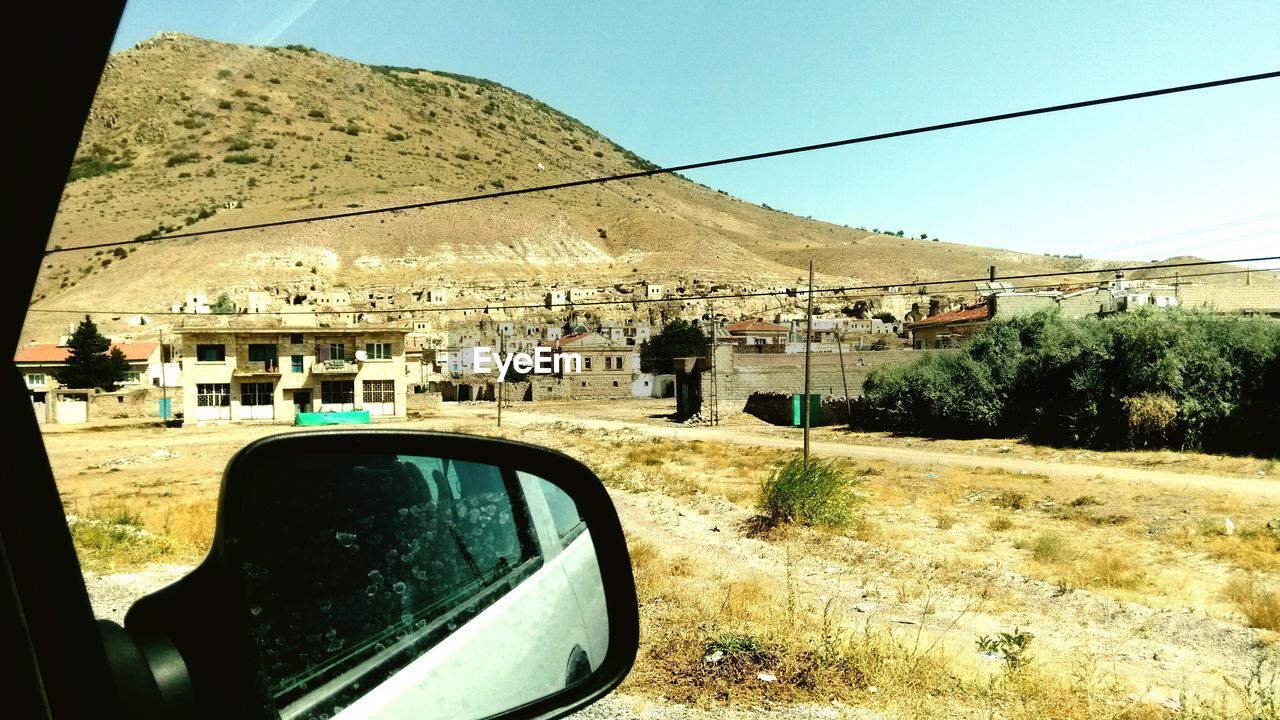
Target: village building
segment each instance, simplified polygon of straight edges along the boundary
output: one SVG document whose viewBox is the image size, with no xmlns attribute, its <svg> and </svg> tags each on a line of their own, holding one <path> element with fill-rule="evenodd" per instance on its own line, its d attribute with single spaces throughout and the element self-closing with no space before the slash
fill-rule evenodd
<svg viewBox="0 0 1280 720">
<path fill-rule="evenodd" d="M 362 410 L 379 417 L 404 417 L 407 374 L 405 359 L 405 327 L 368 325 L 364 326 L 291 328 L 283 327 L 194 327 L 180 329 L 185 422 L 242 420 L 293 421 L 297 413 Z"/>
<path fill-rule="evenodd" d="M 539 346 L 551 349 L 553 366 L 561 369 L 552 375 L 534 374 L 529 375 L 530 385 L 526 400 L 630 397 L 641 391 L 646 396 L 650 394 L 652 382 L 640 390 L 633 389 L 633 382 L 640 373 L 638 347 L 618 343 L 599 333 L 581 332 L 542 342 Z M 557 362 L 556 357 L 571 353 L 581 358 L 580 366 L 564 360 Z"/>
<path fill-rule="evenodd" d="M 93 388 L 66 388 L 56 380 L 56 375 L 66 364 L 71 350 L 64 344 L 33 344 L 20 349 L 16 355 L 14 362 L 23 378 L 39 422 L 83 422 L 88 416 L 88 404 L 76 407 L 75 403 L 88 403 L 92 396 L 98 394 Z M 112 347 L 120 349 L 128 364 L 128 369 L 115 394 L 123 398 L 124 393 L 152 387 L 181 387 L 180 370 L 173 357 L 173 348 L 156 342 L 122 342 L 112 342 Z"/>
<path fill-rule="evenodd" d="M 792 335 L 791 326 L 752 319 L 737 322 L 722 326 L 728 337 L 728 342 L 740 345 L 771 345 L 784 344 L 790 340 Z"/>
<path fill-rule="evenodd" d="M 914 349 L 941 349 L 958 347 L 966 337 L 980 330 L 988 322 L 990 314 L 990 306 L 985 302 L 977 306 L 938 314 L 907 325 L 912 334 L 912 342 Z"/>
</svg>

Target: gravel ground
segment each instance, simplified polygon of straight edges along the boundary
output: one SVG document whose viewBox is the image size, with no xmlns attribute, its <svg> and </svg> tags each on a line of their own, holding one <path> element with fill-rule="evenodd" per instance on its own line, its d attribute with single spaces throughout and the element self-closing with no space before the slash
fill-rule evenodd
<svg viewBox="0 0 1280 720">
<path fill-rule="evenodd" d="M 129 608 L 138 598 L 162 588 L 190 572 L 193 566 L 158 564 L 134 572 L 107 574 L 85 572 L 84 577 L 91 603 L 97 617 L 122 624 Z"/>
</svg>

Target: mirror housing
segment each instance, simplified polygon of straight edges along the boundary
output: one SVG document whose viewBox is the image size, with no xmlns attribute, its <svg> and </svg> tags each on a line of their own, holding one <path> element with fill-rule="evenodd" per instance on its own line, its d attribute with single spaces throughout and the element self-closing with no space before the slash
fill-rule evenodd
<svg viewBox="0 0 1280 720">
<path fill-rule="evenodd" d="M 237 453 L 224 473 L 213 545 L 207 558 L 186 577 L 134 604 L 126 618 L 127 644 L 118 632 L 103 632 L 112 655 L 137 663 L 139 654 L 151 669 L 160 708 L 137 708 L 139 716 L 334 717 L 344 714 L 400 716 L 419 706 L 433 718 L 448 710 L 460 719 L 557 717 L 595 702 L 622 681 L 635 658 L 639 630 L 634 581 L 619 519 L 601 482 L 586 466 L 564 454 L 524 443 L 451 433 L 343 429 L 294 432 L 258 440 Z M 569 649 L 556 647 L 571 636 L 579 638 Z"/>
</svg>

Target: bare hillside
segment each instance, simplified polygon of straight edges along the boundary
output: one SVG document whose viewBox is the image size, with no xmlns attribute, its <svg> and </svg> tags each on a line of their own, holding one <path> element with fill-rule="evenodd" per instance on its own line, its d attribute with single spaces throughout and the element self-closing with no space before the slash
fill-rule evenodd
<svg viewBox="0 0 1280 720">
<path fill-rule="evenodd" d="M 299 46 L 280 48 L 224 44 L 178 34 L 163 34 L 110 57 L 48 245 L 65 247 L 391 205 L 631 171 L 652 165 L 584 124 L 532 98 L 487 80 L 417 69 L 370 66 Z M 763 287 L 795 283 L 812 257 L 821 282 L 883 282 L 984 273 L 989 264 L 1020 272 L 1085 268 L 1092 263 L 885 235 L 813 221 L 738 200 L 679 177 L 657 177 L 574 190 L 135 246 L 128 249 L 50 255 L 33 298 L 34 307 L 131 311 L 164 309 L 186 294 L 287 283 L 350 287 L 484 284 L 497 288 L 518 279 L 529 297 L 551 285 L 632 283 L 650 279 L 683 286 L 698 281 Z M 32 315 L 25 337 L 46 336 L 67 317 Z"/>
</svg>

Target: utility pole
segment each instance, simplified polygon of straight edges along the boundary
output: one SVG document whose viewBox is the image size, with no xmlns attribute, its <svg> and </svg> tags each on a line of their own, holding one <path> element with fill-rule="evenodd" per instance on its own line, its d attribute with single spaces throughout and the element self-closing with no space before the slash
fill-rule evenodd
<svg viewBox="0 0 1280 720">
<path fill-rule="evenodd" d="M 809 268 L 805 352 L 804 391 L 802 402 L 803 446 L 803 462 L 807 468 L 810 452 L 810 384 L 811 362 L 812 326 L 813 264 L 810 259 Z"/>
<path fill-rule="evenodd" d="M 837 334 L 837 346 L 841 371 L 845 399 L 847 419 L 850 423 L 852 419 L 851 404 L 842 350 L 843 340 L 842 334 Z"/>
<path fill-rule="evenodd" d="M 166 349 L 163 328 L 160 328 L 160 376 L 162 392 L 162 406 L 166 412 L 162 417 L 162 424 L 167 425 L 168 421 L 173 417 L 172 409 L 169 405 L 167 393 L 167 364 L 165 361 Z"/>
<path fill-rule="evenodd" d="M 497 391 L 497 428 L 501 427 L 502 412 L 503 398 L 504 394 L 503 390 L 505 383 L 504 379 L 499 379 Z M 500 327 L 499 329 L 499 353 L 501 357 L 505 350 L 505 336 L 502 335 Z"/>
</svg>

